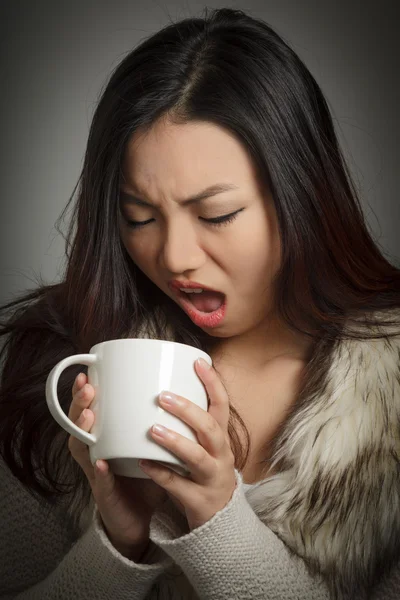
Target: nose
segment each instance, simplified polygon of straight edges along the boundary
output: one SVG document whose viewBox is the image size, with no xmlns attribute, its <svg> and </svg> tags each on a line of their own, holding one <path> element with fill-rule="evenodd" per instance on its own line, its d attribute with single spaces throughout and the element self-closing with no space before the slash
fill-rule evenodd
<svg viewBox="0 0 400 600">
<path fill-rule="evenodd" d="M 162 265 L 164 269 L 174 274 L 182 273 L 186 271 L 195 271 L 203 265 L 205 258 L 205 252 L 200 244 L 197 233 L 194 228 L 187 221 L 182 219 L 180 223 L 176 220 L 165 227 L 165 235 L 163 239 L 161 251 L 160 252 Z"/>
</svg>

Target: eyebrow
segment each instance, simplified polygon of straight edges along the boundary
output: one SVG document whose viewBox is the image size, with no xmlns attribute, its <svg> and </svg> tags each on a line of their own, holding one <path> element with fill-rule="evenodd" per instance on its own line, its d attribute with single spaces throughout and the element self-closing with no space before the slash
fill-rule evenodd
<svg viewBox="0 0 400 600">
<path fill-rule="evenodd" d="M 184 200 L 180 204 L 184 206 L 195 204 L 224 192 L 232 190 L 239 189 L 237 185 L 229 183 L 217 183 L 206 188 L 195 195 Z M 138 198 L 135 196 L 121 190 L 120 193 L 121 201 L 124 203 L 132 203 L 141 206 L 154 207 L 154 205 Z"/>
</svg>

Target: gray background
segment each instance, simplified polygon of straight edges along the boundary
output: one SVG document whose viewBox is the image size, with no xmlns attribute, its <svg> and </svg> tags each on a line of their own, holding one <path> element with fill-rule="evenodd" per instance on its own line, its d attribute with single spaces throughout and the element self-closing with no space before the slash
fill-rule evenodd
<svg viewBox="0 0 400 600">
<path fill-rule="evenodd" d="M 374 3 L 367 1 L 330 2 L 323 0 L 273 0 L 232 2 L 160 1 L 91 1 L 57 2 L 3 0 L 0 9 L 1 90 L 0 97 L 1 152 L 0 191 L 0 303 L 12 299 L 16 293 L 35 287 L 34 276 L 40 273 L 47 283 L 58 281 L 63 262 L 64 241 L 54 228 L 55 222 L 72 193 L 80 172 L 90 123 L 98 96 L 111 70 L 139 42 L 169 22 L 192 16 L 200 16 L 204 6 L 242 8 L 253 16 L 262 18 L 284 37 L 305 62 L 324 92 L 332 111 L 336 128 L 360 193 L 367 221 L 378 243 L 390 261 L 399 266 L 400 245 L 399 240 L 400 209 L 395 181 L 399 152 L 396 142 L 400 138 L 398 113 L 399 85 L 398 25 L 395 16 L 396 0 Z"/>
</svg>

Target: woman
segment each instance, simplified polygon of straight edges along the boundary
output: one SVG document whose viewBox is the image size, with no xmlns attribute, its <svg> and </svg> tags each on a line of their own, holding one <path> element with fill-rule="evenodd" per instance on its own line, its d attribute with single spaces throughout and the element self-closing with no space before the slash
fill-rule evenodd
<svg viewBox="0 0 400 600">
<path fill-rule="evenodd" d="M 117 66 L 99 102 L 91 126 L 77 201 L 68 238 L 66 272 L 60 284 L 43 286 L 3 307 L 4 363 L 0 396 L 1 482 L 0 596 L 19 599 L 268 598 L 296 599 L 397 598 L 400 581 L 399 434 L 400 396 L 400 271 L 386 260 L 369 234 L 337 141 L 328 107 L 316 82 L 296 55 L 268 25 L 237 10 L 223 9 L 172 24 L 143 42 Z M 185 445 L 184 439 L 153 438 L 193 464 L 191 478 L 181 478 L 156 462 L 146 469 L 149 480 L 114 477 L 104 460 L 94 467 L 88 462 L 87 448 L 64 432 L 51 417 L 45 401 L 45 381 L 53 365 L 66 355 L 87 351 L 97 342 L 124 337 L 157 337 L 194 345 L 210 353 L 214 367 L 208 372 L 197 369 L 210 397 L 209 411 L 194 411 L 189 398 L 171 411 L 194 427 L 200 443 Z M 60 383 L 59 394 L 64 409 L 84 429 L 90 431 L 94 417 L 90 408 L 94 393 L 83 372 L 69 368 Z M 212 289 L 188 296 L 187 285 Z M 225 303 L 224 318 L 216 318 L 222 299 Z"/>
</svg>

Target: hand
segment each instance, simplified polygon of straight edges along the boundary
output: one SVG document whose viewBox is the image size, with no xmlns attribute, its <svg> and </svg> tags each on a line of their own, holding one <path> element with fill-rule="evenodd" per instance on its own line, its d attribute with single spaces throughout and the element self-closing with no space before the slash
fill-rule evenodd
<svg viewBox="0 0 400 600">
<path fill-rule="evenodd" d="M 199 365 L 196 360 L 195 369 L 204 385 L 210 401 L 208 412 L 183 397 L 173 395 L 179 403 L 169 406 L 160 398 L 159 402 L 162 407 L 181 419 L 196 432 L 199 444 L 166 428 L 167 437 L 161 437 L 151 429 L 153 439 L 178 456 L 186 465 L 190 471 L 190 478 L 182 476 L 156 461 L 145 461 L 146 467 L 140 463 L 142 469 L 156 483 L 163 488 L 178 501 L 185 513 L 190 530 L 200 526 L 209 520 L 230 501 L 236 485 L 233 455 L 228 434 L 229 404 L 227 393 L 215 370 L 206 363 Z"/>
<path fill-rule="evenodd" d="M 135 553 L 140 555 L 149 539 L 149 526 L 152 514 L 168 497 L 166 491 L 151 480 L 139 478 L 132 478 L 114 475 L 109 467 L 107 462 L 103 460 L 97 461 L 101 469 L 94 468 L 90 460 L 88 446 L 71 435 L 67 444 L 73 457 L 84 471 L 89 483 L 106 532 L 113 546 L 127 557 L 132 558 Z M 76 377 L 72 390 L 73 399 L 69 411 L 69 418 L 85 431 L 89 431 L 93 425 L 95 416 L 89 408 L 94 398 L 94 389 L 87 381 L 87 376 L 82 373 Z"/>
</svg>

